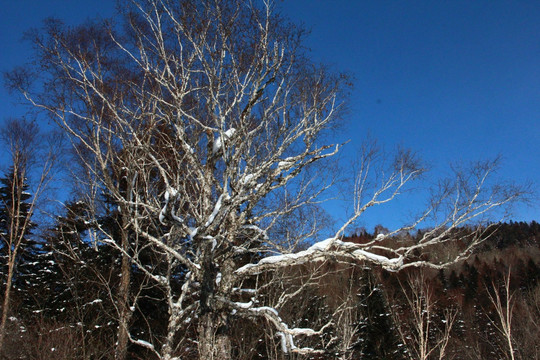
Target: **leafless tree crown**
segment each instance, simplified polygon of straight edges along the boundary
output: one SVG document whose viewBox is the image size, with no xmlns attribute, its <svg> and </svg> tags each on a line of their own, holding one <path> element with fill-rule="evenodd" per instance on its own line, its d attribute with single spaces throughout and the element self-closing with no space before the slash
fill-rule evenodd
<svg viewBox="0 0 540 360">
<path fill-rule="evenodd" d="M 355 263 L 369 261 L 394 271 L 410 266 L 441 266 L 461 259 L 489 230 L 482 226 L 468 234 L 467 248 L 456 257 L 439 264 L 427 263 L 417 256 L 418 251 L 456 239 L 457 229 L 516 198 L 520 192 L 514 188 L 490 187 L 489 177 L 497 164 L 489 163 L 474 166 L 472 171 L 456 170 L 453 179 L 442 182 L 427 209 L 406 227 L 379 236 L 365 244 L 344 243 L 340 237 L 368 208 L 390 202 L 425 171 L 409 151 L 400 151 L 385 169 L 372 177 L 376 155 L 371 147 L 362 153 L 352 194 L 355 200 L 353 215 L 331 238 L 296 253 L 300 240 L 287 231 L 274 231 L 278 225 L 296 223 L 290 219 L 309 219 L 321 193 L 330 185 L 309 174 L 313 166 L 338 153 L 341 145 L 326 143 L 325 133 L 341 118 L 348 78 L 310 61 L 302 44 L 304 31 L 275 14 L 271 1 L 127 1 L 121 23 L 99 22 L 69 28 L 54 20 L 47 21 L 44 31 L 32 35 L 40 63 L 39 87 L 28 81 L 29 69 L 13 71 L 8 78 L 31 102 L 48 113 L 69 135 L 86 174 L 79 179 L 88 191 L 88 204 L 95 205 L 102 193 L 112 198 L 120 210 L 122 227 L 139 242 L 147 244 L 166 257 L 171 269 L 185 267 L 184 284 L 179 292 L 171 286 L 173 270 L 166 278 L 142 267 L 148 278 L 166 288 L 169 311 L 169 333 L 165 346 L 158 350 L 149 342 L 129 336 L 130 340 L 155 352 L 161 358 L 170 359 L 173 355 L 178 332 L 197 317 L 200 358 L 230 358 L 230 342 L 224 329 L 230 317 L 263 318 L 280 336 L 284 351 L 311 352 L 316 350 L 296 347 L 294 339 L 319 334 L 323 329 L 289 328 L 277 309 L 259 303 L 256 276 L 264 271 L 331 258 Z M 394 235 L 413 229 L 427 219 L 437 219 L 436 225 L 415 245 L 391 242 Z M 98 241 L 118 247 L 132 264 L 138 265 L 138 256 L 101 229 Z M 313 220 L 300 234 L 312 236 L 319 226 Z M 268 234 L 287 234 L 275 238 Z"/>
</svg>

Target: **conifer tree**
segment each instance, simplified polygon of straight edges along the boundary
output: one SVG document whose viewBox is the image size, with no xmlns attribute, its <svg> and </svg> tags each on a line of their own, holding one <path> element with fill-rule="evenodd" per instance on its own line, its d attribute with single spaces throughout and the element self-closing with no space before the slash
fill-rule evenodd
<svg viewBox="0 0 540 360">
<path fill-rule="evenodd" d="M 34 222 L 25 223 L 25 220 L 30 211 L 31 205 L 28 201 L 32 197 L 28 190 L 27 180 L 19 170 L 18 173 L 12 165 L 0 180 L 0 236 L 5 240 L 12 233 L 15 235 L 24 234 L 24 241 L 28 242 L 28 236 L 36 226 Z M 5 241 L 1 245 L 2 255 L 9 251 Z"/>
<path fill-rule="evenodd" d="M 359 334 L 359 341 L 354 345 L 355 349 L 359 351 L 365 359 L 388 359 L 397 360 L 405 358 L 401 349 L 393 322 L 390 306 L 386 301 L 382 285 L 376 281 L 375 277 L 369 269 L 365 269 L 362 278 L 363 280 L 360 295 L 360 303 L 362 318 L 360 319 Z"/>
<path fill-rule="evenodd" d="M 7 119 L 0 130 L 0 141 L 5 145 L 2 149 L 6 155 L 10 156 L 11 166 L 0 181 L 0 239 L 5 278 L 5 282 L 2 290 L 3 298 L 3 303 L 0 321 L 0 356 L 3 352 L 7 320 L 11 311 L 12 293 L 20 295 L 27 302 L 36 295 L 33 286 L 37 285 L 39 280 L 36 268 L 38 258 L 44 255 L 42 246 L 32 234 L 36 226 L 32 219 L 36 208 L 37 202 L 51 178 L 51 171 L 56 152 L 41 153 L 41 149 L 38 143 L 45 137 L 38 137 L 39 130 L 35 122 L 28 121 L 24 119 Z M 29 193 L 29 180 L 30 174 L 34 175 L 32 183 L 32 194 Z M 12 289 L 19 289 L 24 291 L 13 292 Z M 55 150 L 60 148 L 56 142 Z"/>
<path fill-rule="evenodd" d="M 92 222 L 88 220 L 87 205 L 81 201 L 72 201 L 65 204 L 65 213 L 57 217 L 53 226 L 43 233 L 44 242 L 42 254 L 38 262 L 40 280 L 38 308 L 34 311 L 38 317 L 55 326 L 56 330 L 71 329 L 76 336 L 79 345 L 75 352 L 78 358 L 106 358 L 114 342 L 114 304 L 109 295 L 110 283 L 117 280 L 117 266 L 115 260 L 118 254 L 112 253 L 108 247 L 96 246 L 91 240 Z"/>
<path fill-rule="evenodd" d="M 0 234 L 2 257 L 3 277 L 4 295 L 0 328 L 0 350 L 2 345 L 5 334 L 6 323 L 10 308 L 12 288 L 21 288 L 28 282 L 32 283 L 31 256 L 37 244 L 31 240 L 30 234 L 36 225 L 31 221 L 34 204 L 30 202 L 31 195 L 27 192 L 28 188 L 24 164 L 19 163 L 12 166 L 0 181 Z M 23 272 L 18 276 L 18 264 L 26 262 Z"/>
</svg>

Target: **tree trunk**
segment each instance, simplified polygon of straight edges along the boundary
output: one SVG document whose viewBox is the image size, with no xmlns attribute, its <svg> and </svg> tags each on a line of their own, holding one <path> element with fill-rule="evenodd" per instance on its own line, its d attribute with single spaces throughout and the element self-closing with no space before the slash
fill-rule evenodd
<svg viewBox="0 0 540 360">
<path fill-rule="evenodd" d="M 12 257 L 9 258 L 7 279 L 6 282 L 6 287 L 4 293 L 4 297 L 2 311 L 2 315 L 0 323 L 0 354 L 4 353 L 3 352 L 4 342 L 6 331 L 7 317 L 8 317 L 10 301 L 12 282 L 15 264 L 14 259 L 15 253 L 12 260 Z"/>
<path fill-rule="evenodd" d="M 117 336 L 117 342 L 115 352 L 115 360 L 124 360 L 127 356 L 127 350 L 129 339 L 129 323 L 131 319 L 132 313 L 131 309 L 129 307 L 129 299 L 130 291 L 129 291 L 131 279 L 131 262 L 129 256 L 125 253 L 122 254 L 121 275 L 121 279 L 118 297 L 119 320 Z M 128 236 L 126 232 L 122 230 L 122 248 L 126 253 L 128 249 Z"/>
<path fill-rule="evenodd" d="M 231 354 L 231 343 L 227 325 L 225 318 L 211 313 L 208 313 L 201 316 L 198 328 L 199 337 L 198 341 L 199 353 L 199 358 L 207 360 L 228 360 L 232 359 Z"/>
</svg>

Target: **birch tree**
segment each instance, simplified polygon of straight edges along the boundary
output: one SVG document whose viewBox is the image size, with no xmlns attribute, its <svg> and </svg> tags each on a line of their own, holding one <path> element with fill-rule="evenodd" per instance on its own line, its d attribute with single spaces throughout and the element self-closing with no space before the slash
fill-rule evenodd
<svg viewBox="0 0 540 360">
<path fill-rule="evenodd" d="M 385 163 L 384 171 L 374 172 L 375 153 L 368 148 L 362 155 L 352 196 L 355 200 L 353 216 L 331 237 L 298 252 L 299 238 L 269 237 L 284 219 L 301 210 L 307 222 L 324 193 L 331 185 L 322 174 L 313 177 L 313 171 L 337 154 L 342 145 L 330 142 L 330 131 L 342 117 L 348 84 L 347 77 L 312 62 L 302 44 L 304 31 L 276 13 L 272 2 L 203 0 L 199 1 L 136 0 L 125 3 L 118 23 L 111 21 L 95 22 L 71 28 L 51 19 L 34 38 L 39 74 L 26 67 L 8 74 L 9 83 L 40 109 L 46 112 L 68 135 L 90 179 L 88 203 L 104 192 L 118 204 L 123 229 L 162 255 L 168 270 L 165 275 L 139 265 L 148 277 L 166 290 L 169 316 L 168 333 L 159 343 L 125 334 L 133 344 L 144 347 L 163 360 L 177 358 L 182 353 L 180 336 L 194 329 L 200 359 L 231 359 L 232 353 L 229 323 L 237 317 L 270 327 L 281 344 L 282 351 L 306 354 L 323 350 L 300 345 L 305 338 L 320 335 L 326 328 L 293 328 L 280 315 L 279 308 L 267 306 L 259 295 L 259 275 L 299 264 L 326 260 L 376 264 L 393 272 L 411 266 L 443 267 L 446 263 L 431 263 L 417 258 L 416 253 L 456 239 L 456 228 L 484 218 L 487 213 L 515 199 L 519 191 L 511 187 L 490 187 L 494 163 L 480 164 L 469 170 L 456 170 L 453 178 L 441 182 L 428 207 L 412 223 L 360 245 L 341 241 L 344 231 L 369 208 L 392 201 L 425 171 L 412 153 L 402 150 Z M 400 231 L 414 229 L 428 219 L 435 224 L 416 244 L 404 245 L 390 241 Z M 478 225 L 460 255 L 446 262 L 454 262 L 466 256 L 490 228 Z M 105 231 L 99 231 L 97 241 L 118 247 L 133 266 L 141 262 Z M 315 221 L 298 233 L 309 237 L 319 228 Z"/>
<path fill-rule="evenodd" d="M 493 280 L 492 285 L 493 292 L 486 287 L 486 291 L 488 295 L 489 299 L 495 310 L 495 320 L 490 317 L 489 320 L 495 327 L 502 336 L 507 346 L 507 358 L 513 360 L 515 359 L 515 353 L 514 344 L 515 340 L 513 334 L 512 335 L 513 326 L 512 322 L 513 318 L 515 303 L 515 294 L 511 292 L 510 284 L 511 274 L 511 269 L 509 269 L 507 274 L 504 275 L 504 284 L 503 286 L 504 296 L 501 296 L 499 292 L 499 288 Z"/>
<path fill-rule="evenodd" d="M 445 359 L 451 331 L 457 316 L 457 310 L 450 307 L 445 309 L 441 318 L 437 319 L 435 313 L 437 310 L 435 298 L 434 289 L 430 286 L 428 276 L 423 270 L 418 274 L 408 273 L 405 281 L 403 282 L 398 279 L 399 285 L 405 300 L 404 304 L 407 310 L 408 319 L 399 316 L 398 311 L 394 310 L 392 312 L 402 342 L 407 345 L 409 351 L 408 355 L 410 359 L 418 359 L 425 360 L 431 358 Z M 442 326 L 436 323 L 436 319 L 442 322 Z"/>
<path fill-rule="evenodd" d="M 11 167 L 2 180 L 2 188 L 0 192 L 0 238 L 2 251 L 5 258 L 6 277 L 3 292 L 2 311 L 0 321 L 0 352 L 3 351 L 6 334 L 7 320 L 11 310 L 13 283 L 16 276 L 17 268 L 20 259 L 30 242 L 29 237 L 32 229 L 37 225 L 31 220 L 36 210 L 37 202 L 49 181 L 53 158 L 52 153 L 44 157 L 42 164 L 36 164 L 35 158 L 38 154 L 38 128 L 36 124 L 22 119 L 9 119 L 5 123 L 0 134 L 0 138 L 5 145 L 6 153 L 11 159 Z M 29 179 L 31 171 L 36 169 L 40 170 L 32 195 L 28 193 L 29 187 Z"/>
</svg>

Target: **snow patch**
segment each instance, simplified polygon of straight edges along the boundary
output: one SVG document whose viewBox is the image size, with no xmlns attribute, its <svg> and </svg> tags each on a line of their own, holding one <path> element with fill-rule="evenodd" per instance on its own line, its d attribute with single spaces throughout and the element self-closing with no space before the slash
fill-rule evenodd
<svg viewBox="0 0 540 360">
<path fill-rule="evenodd" d="M 296 264 L 300 264 L 308 260 L 311 256 L 328 251 L 331 247 L 335 247 L 337 251 L 342 250 L 353 250 L 352 255 L 361 260 L 368 260 L 374 262 L 391 269 L 399 267 L 403 262 L 403 258 L 401 257 L 390 259 L 384 256 L 375 254 L 358 248 L 358 244 L 348 242 L 344 242 L 335 238 L 330 238 L 314 244 L 306 250 L 295 253 L 271 256 L 261 259 L 257 264 L 247 264 L 234 271 L 237 273 L 243 273 L 247 272 L 251 269 L 259 267 L 262 265 L 285 263 L 294 261 Z"/>
<path fill-rule="evenodd" d="M 281 345 L 283 353 L 287 354 L 288 353 L 288 349 L 286 335 L 282 332 L 275 333 L 281 337 Z"/>
<path fill-rule="evenodd" d="M 222 194 L 218 199 L 214 208 L 213 212 L 212 212 L 204 226 L 205 227 L 207 227 L 212 224 L 216 217 L 222 206 L 222 201 L 228 198 L 228 194 Z"/>
<path fill-rule="evenodd" d="M 237 302 L 232 303 L 235 305 L 233 306 L 235 306 L 242 309 L 249 309 L 253 304 L 253 302 L 251 301 L 247 303 Z"/>
<path fill-rule="evenodd" d="M 236 129 L 232 128 L 222 133 L 224 134 L 219 136 L 215 139 L 212 150 L 213 154 L 215 154 L 220 151 L 224 143 L 229 139 L 236 133 Z"/>
<path fill-rule="evenodd" d="M 138 339 L 136 340 L 134 340 L 133 343 L 140 345 L 149 349 L 154 349 L 154 346 L 150 343 L 144 340 Z"/>
<path fill-rule="evenodd" d="M 252 225 L 245 225 L 241 228 L 246 229 L 248 229 L 253 230 L 260 234 L 261 238 L 264 240 L 268 240 L 267 232 L 259 227 L 251 224 Z"/>
<path fill-rule="evenodd" d="M 248 174 L 246 175 L 245 175 L 241 181 L 241 183 L 245 185 L 246 184 L 250 182 L 255 176 L 254 174 Z"/>
</svg>

